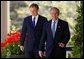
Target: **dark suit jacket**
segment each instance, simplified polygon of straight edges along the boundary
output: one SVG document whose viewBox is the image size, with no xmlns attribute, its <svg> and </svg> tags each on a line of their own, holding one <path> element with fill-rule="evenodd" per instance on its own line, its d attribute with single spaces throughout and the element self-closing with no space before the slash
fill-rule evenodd
<svg viewBox="0 0 84 59">
<path fill-rule="evenodd" d="M 37 23 L 34 29 L 34 26 L 33 28 L 32 20 L 32 16 L 28 16 L 24 18 L 22 29 L 21 35 L 20 44 L 21 45 L 25 47 L 25 53 L 30 52 L 32 52 L 34 50 L 38 50 L 38 48 L 40 41 L 42 33 L 43 25 L 47 20 L 48 19 L 44 17 L 40 15 L 39 15 Z"/>
<path fill-rule="evenodd" d="M 53 37 L 51 27 L 51 20 L 45 23 L 44 25 L 42 37 L 40 42 L 39 49 L 40 50 L 44 51 L 45 50 L 44 47 L 46 48 L 46 57 L 50 57 L 52 52 L 53 48 L 55 48 L 57 56 L 57 57 L 61 57 L 65 56 L 66 50 L 65 52 L 65 47 L 64 48 L 60 48 L 58 45 L 58 42 L 61 42 L 65 44 L 66 47 L 66 45 L 70 38 L 70 34 L 69 30 L 68 23 L 60 19 L 59 18 L 56 31 L 54 39 Z M 46 41 L 46 45 L 45 47 L 45 43 Z"/>
</svg>

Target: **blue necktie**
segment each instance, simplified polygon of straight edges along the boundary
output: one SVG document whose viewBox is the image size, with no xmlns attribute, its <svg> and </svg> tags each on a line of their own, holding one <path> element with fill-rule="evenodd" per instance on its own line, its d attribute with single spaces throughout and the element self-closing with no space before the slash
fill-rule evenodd
<svg viewBox="0 0 84 59">
<path fill-rule="evenodd" d="M 32 23 L 33 21 L 33 26 L 35 29 L 35 18 L 34 16 Z"/>
<path fill-rule="evenodd" d="M 54 20 L 52 28 L 53 37 L 54 39 L 55 33 L 55 24 L 56 22 Z"/>
</svg>

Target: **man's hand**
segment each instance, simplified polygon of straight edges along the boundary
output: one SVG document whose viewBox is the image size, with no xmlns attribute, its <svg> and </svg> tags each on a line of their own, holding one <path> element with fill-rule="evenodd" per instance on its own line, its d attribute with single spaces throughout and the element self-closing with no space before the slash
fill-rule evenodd
<svg viewBox="0 0 84 59">
<path fill-rule="evenodd" d="M 44 53 L 45 52 L 39 51 L 39 55 L 41 58 L 45 56 Z"/>
<path fill-rule="evenodd" d="M 21 51 L 24 51 L 24 46 L 20 46 Z"/>
<path fill-rule="evenodd" d="M 62 48 L 64 47 L 64 43 L 58 43 L 59 47 L 63 47 Z"/>
</svg>

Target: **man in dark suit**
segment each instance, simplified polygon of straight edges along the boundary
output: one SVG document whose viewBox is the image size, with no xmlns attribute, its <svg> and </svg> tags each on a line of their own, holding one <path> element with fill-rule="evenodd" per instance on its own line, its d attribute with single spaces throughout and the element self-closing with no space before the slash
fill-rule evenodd
<svg viewBox="0 0 84 59">
<path fill-rule="evenodd" d="M 42 36 L 39 47 L 39 56 L 42 57 L 44 56 L 44 50 L 45 52 L 45 57 L 48 58 L 65 58 L 66 56 L 66 52 L 65 47 L 70 38 L 70 33 L 69 29 L 68 24 L 67 22 L 62 20 L 58 18 L 59 14 L 59 9 L 55 7 L 52 7 L 50 11 L 50 16 L 51 14 L 52 19 L 44 24 L 44 26 Z M 45 46 L 45 50 L 44 48 Z"/>
<path fill-rule="evenodd" d="M 39 58 L 38 52 L 39 48 L 39 45 L 42 33 L 43 25 L 47 20 L 48 19 L 38 14 L 38 12 L 39 8 L 37 4 L 33 3 L 34 4 L 31 4 L 29 8 L 31 13 L 31 15 L 24 18 L 22 29 L 21 36 L 20 44 L 20 48 L 23 52 L 24 49 L 25 57 L 26 58 Z"/>
</svg>

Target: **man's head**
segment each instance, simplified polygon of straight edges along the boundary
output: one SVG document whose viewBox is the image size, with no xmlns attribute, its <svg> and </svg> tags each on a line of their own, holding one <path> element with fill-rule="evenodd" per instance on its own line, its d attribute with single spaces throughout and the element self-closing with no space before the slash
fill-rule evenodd
<svg viewBox="0 0 84 59">
<path fill-rule="evenodd" d="M 53 6 L 50 10 L 50 14 L 53 19 L 57 19 L 59 15 L 60 12 L 58 8 L 54 7 Z"/>
<path fill-rule="evenodd" d="M 32 15 L 35 16 L 38 14 L 39 6 L 36 4 L 34 3 L 30 5 L 29 8 Z"/>
</svg>

